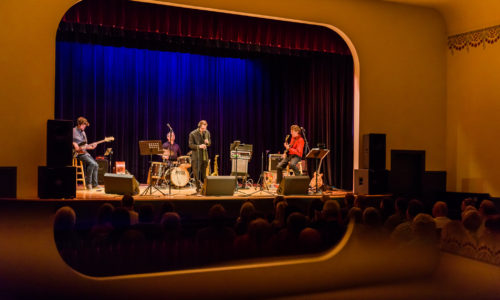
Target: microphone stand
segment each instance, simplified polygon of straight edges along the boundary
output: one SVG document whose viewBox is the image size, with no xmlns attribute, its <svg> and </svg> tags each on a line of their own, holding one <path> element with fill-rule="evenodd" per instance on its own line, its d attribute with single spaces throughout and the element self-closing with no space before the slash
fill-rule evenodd
<svg viewBox="0 0 500 300">
<path fill-rule="evenodd" d="M 265 181 L 264 174 L 264 152 L 262 152 L 261 155 L 261 172 L 259 180 L 260 184 L 259 189 L 251 193 L 247 194 L 248 196 L 261 192 L 263 192 L 273 196 L 276 195 L 268 190 L 264 190 L 264 179 Z"/>
</svg>

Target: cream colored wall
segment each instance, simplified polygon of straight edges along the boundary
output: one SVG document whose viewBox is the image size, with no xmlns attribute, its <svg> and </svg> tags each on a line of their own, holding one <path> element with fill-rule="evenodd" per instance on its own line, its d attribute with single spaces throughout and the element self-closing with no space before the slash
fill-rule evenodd
<svg viewBox="0 0 500 300">
<path fill-rule="evenodd" d="M 500 114 L 500 42 L 483 48 L 472 48 L 468 51 L 464 50 L 452 54 L 448 52 L 448 96 L 447 107 L 448 111 L 447 138 L 447 167 L 449 171 L 448 187 L 453 190 L 467 192 L 488 192 L 494 196 L 500 196 L 500 160 L 499 156 L 500 142 L 499 124 Z"/>
<path fill-rule="evenodd" d="M 423 149 L 427 151 L 426 169 L 431 170 L 443 170 L 445 166 L 446 96 L 446 53 L 444 49 L 446 40 L 444 20 L 435 10 L 383 2 L 347 0 L 285 0 L 269 1 L 185 0 L 177 3 L 330 24 L 342 30 L 353 42 L 359 55 L 360 67 L 360 134 L 375 132 L 387 133 L 388 154 L 390 149 Z M 23 1 L 3 1 L 0 5 L 1 35 L 3 44 L 0 48 L 2 67 L 0 71 L 1 92 L 0 99 L 13 113 L 3 111 L 0 138 L 6 145 L 0 158 L 0 165 L 19 165 L 18 188 L 18 197 L 32 197 L 36 195 L 36 166 L 45 163 L 45 120 L 54 116 L 54 44 L 57 25 L 64 12 L 75 0 L 42 1 L 27 0 Z"/>
</svg>

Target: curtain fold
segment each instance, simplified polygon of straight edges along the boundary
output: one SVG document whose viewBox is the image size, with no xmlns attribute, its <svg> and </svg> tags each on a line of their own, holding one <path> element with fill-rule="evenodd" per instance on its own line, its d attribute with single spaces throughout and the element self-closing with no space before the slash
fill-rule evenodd
<svg viewBox="0 0 500 300">
<path fill-rule="evenodd" d="M 262 153 L 283 151 L 283 141 L 292 123 L 305 127 L 311 149 L 319 143 L 325 143 L 331 152 L 324 163 L 325 182 L 340 188 L 352 189 L 353 143 L 353 62 L 349 55 L 329 54 L 300 57 L 281 55 L 265 55 L 241 58 L 205 55 L 59 41 L 56 45 L 56 85 L 55 114 L 56 118 L 75 120 L 79 116 L 86 116 L 92 125 L 86 130 L 90 142 L 114 135 L 115 141 L 110 145 L 100 145 L 94 154 L 101 155 L 107 147 L 114 147 L 115 159 L 126 161 L 128 170 L 144 182 L 147 174 L 148 158 L 139 155 L 138 140 L 165 139 L 168 122 L 173 126 L 183 153 L 187 153 L 188 133 L 196 127 L 199 120 L 206 119 L 213 139 L 209 154 L 212 159 L 216 153 L 220 155 L 220 174 L 230 174 L 229 144 L 235 140 L 254 145 L 254 153 L 249 166 L 249 174 L 255 181 L 259 178 Z M 309 170 L 313 171 L 314 162 L 309 162 Z"/>
</svg>

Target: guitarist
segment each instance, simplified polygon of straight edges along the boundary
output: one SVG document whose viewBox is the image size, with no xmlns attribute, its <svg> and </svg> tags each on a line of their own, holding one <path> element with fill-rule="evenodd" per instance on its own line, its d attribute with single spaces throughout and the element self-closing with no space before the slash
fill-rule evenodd
<svg viewBox="0 0 500 300">
<path fill-rule="evenodd" d="M 77 158 L 83 162 L 85 166 L 85 180 L 87 185 L 86 188 L 90 190 L 98 187 L 98 164 L 93 158 L 86 150 L 91 150 L 96 148 L 97 144 L 95 143 L 91 144 L 87 144 L 87 138 L 85 132 L 85 128 L 90 125 L 86 118 L 80 116 L 77 120 L 77 126 L 73 128 L 73 144 L 75 151 L 79 152 Z"/>
<path fill-rule="evenodd" d="M 282 179 L 282 171 L 288 164 L 293 171 L 295 175 L 299 175 L 299 169 L 297 165 L 301 160 L 303 153 L 304 144 L 304 140 L 300 134 L 301 130 L 298 125 L 291 125 L 290 131 L 292 138 L 289 144 L 286 140 L 284 144 L 286 149 L 282 156 L 283 158 L 281 162 L 277 166 L 277 179 L 276 183 L 279 185 Z"/>
</svg>

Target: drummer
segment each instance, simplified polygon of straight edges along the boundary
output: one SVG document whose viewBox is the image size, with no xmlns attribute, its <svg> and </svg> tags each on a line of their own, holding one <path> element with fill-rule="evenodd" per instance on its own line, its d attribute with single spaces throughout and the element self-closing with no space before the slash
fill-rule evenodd
<svg viewBox="0 0 500 300">
<path fill-rule="evenodd" d="M 181 156 L 181 150 L 179 145 L 175 143 L 175 135 L 172 131 L 167 134 L 167 142 L 163 143 L 162 147 L 163 147 L 164 151 L 163 156 L 164 161 L 172 161 L 170 162 L 177 161 L 178 156 Z"/>
</svg>

